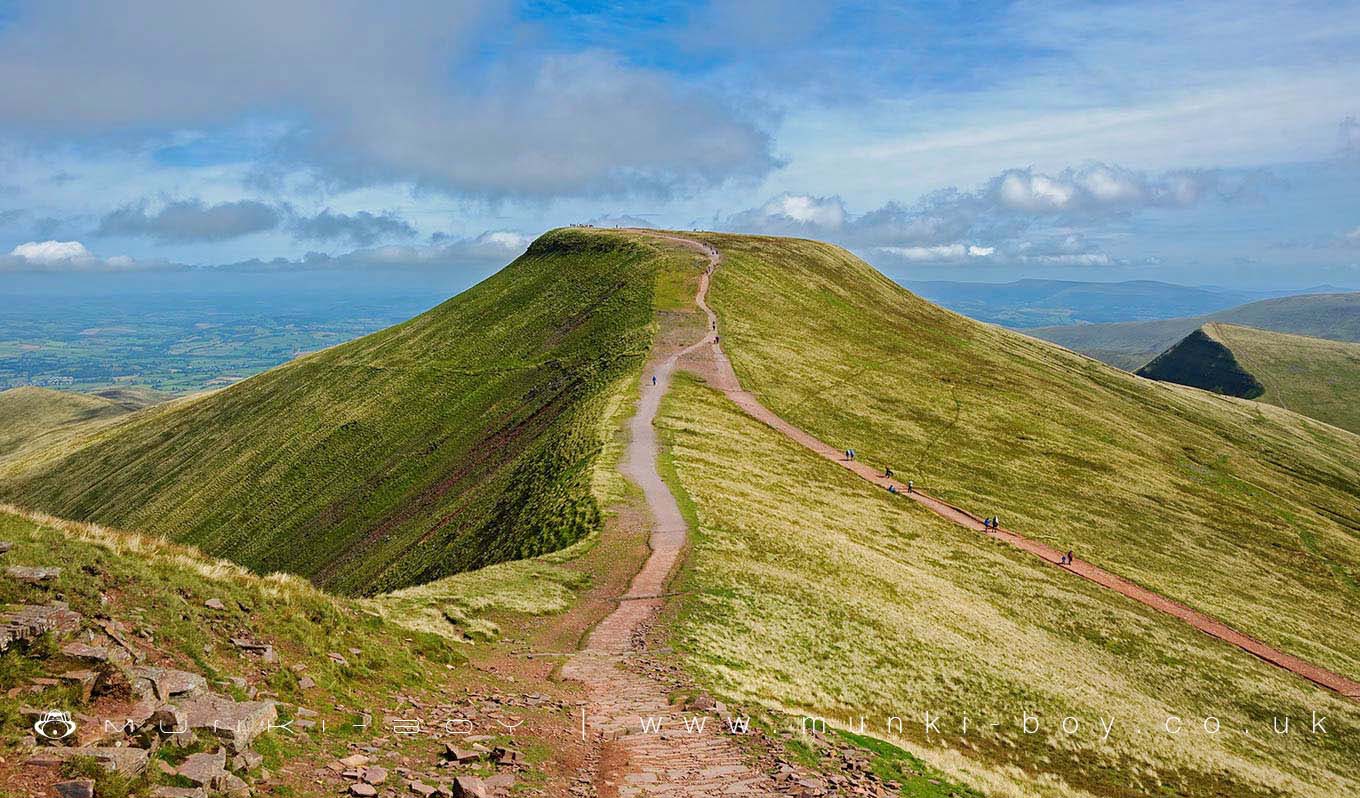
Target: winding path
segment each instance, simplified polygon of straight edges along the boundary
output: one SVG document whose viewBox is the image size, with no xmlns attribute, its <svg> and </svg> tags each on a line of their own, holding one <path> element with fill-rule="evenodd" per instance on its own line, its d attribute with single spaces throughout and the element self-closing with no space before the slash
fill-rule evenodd
<svg viewBox="0 0 1360 798">
<path fill-rule="evenodd" d="M 640 401 L 629 423 L 629 441 L 619 469 L 642 490 L 653 519 L 649 557 L 614 610 L 593 629 L 583 649 L 563 665 L 562 676 L 585 684 L 588 696 L 582 731 L 591 730 L 604 744 L 596 784 L 602 795 L 635 798 L 643 796 L 774 796 L 782 793 L 770 776 L 751 766 L 741 749 L 714 716 L 699 734 L 687 730 L 669 700 L 669 687 L 660 679 L 624 666 L 632 655 L 644 648 L 646 632 L 667 600 L 667 583 L 684 553 L 688 529 L 675 498 L 661 477 L 656 464 L 659 451 L 654 420 L 680 358 L 705 351 L 711 358 L 712 371 L 707 381 L 751 416 L 815 453 L 886 490 L 891 486 L 902 496 L 963 527 L 992 536 L 1074 574 L 1183 621 L 1209 635 L 1236 646 L 1266 662 L 1353 699 L 1360 700 L 1360 683 L 1267 645 L 1207 615 L 1137 585 L 1080 558 L 1065 564 L 1058 549 L 1004 529 L 988 531 L 980 517 L 885 476 L 866 464 L 844 459 L 844 453 L 773 413 L 741 385 L 716 335 L 708 330 L 702 339 L 656 363 L 644 376 Z M 722 260 L 718 250 L 698 240 L 638 229 L 641 233 L 699 251 L 709 259 L 708 269 L 701 275 L 694 303 L 706 314 L 710 329 L 717 329 L 717 316 L 706 302 L 711 275 Z M 666 718 L 660 731 L 644 732 L 640 724 L 643 717 Z"/>
<path fill-rule="evenodd" d="M 762 422 L 824 458 L 887 490 L 891 486 L 903 497 L 916 501 L 938 515 L 961 526 L 990 535 L 1085 579 L 1117 592 L 1144 605 L 1182 620 L 1202 632 L 1236 646 L 1264 661 L 1347 697 L 1360 701 L 1360 683 L 1268 645 L 1208 615 L 1145 588 L 1089 562 L 1076 558 L 1069 564 L 1062 562 L 1063 553 L 1048 545 L 1002 528 L 990 531 L 985 528 L 983 519 L 967 511 L 917 490 L 908 493 L 905 482 L 886 477 L 867 464 L 846 460 L 843 451 L 832 447 L 804 430 L 791 424 L 768 409 L 751 393 L 742 387 L 716 335 L 709 341 L 716 377 L 709 381 L 751 417 Z M 701 242 L 674 236 L 665 237 L 699 250 L 710 256 L 710 269 L 701 279 L 696 302 L 709 318 L 710 326 L 716 328 L 717 316 L 706 303 L 710 275 L 722 259 L 716 250 Z"/>
<path fill-rule="evenodd" d="M 669 700 L 669 687 L 659 679 L 624 666 L 634 653 L 643 649 L 646 631 L 665 602 L 667 580 L 681 560 L 687 537 L 687 525 L 674 496 L 661 477 L 656 464 L 659 450 L 654 421 L 679 359 L 708 345 L 712 335 L 706 331 L 703 338 L 651 367 L 644 375 L 637 410 L 628 423 L 629 439 L 619 470 L 641 488 L 654 521 L 649 538 L 651 553 L 614 610 L 595 627 L 582 650 L 563 665 L 562 677 L 584 683 L 588 698 L 582 725 L 604 742 L 596 787 L 603 796 L 698 798 L 702 796 L 779 796 L 772 778 L 751 766 L 735 740 L 725 732 L 724 719 L 710 715 L 700 733 L 685 729 L 682 716 L 696 717 L 704 713 L 678 713 Z M 660 731 L 643 731 L 642 718 L 665 718 Z M 718 252 L 691 241 L 710 257 L 709 272 L 717 264 Z M 701 307 L 708 280 L 704 273 L 697 299 Z"/>
</svg>

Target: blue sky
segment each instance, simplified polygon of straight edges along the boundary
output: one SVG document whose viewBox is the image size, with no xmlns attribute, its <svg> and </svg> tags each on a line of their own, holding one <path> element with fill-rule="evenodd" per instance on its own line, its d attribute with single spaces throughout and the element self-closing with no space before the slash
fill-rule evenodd
<svg viewBox="0 0 1360 798">
<path fill-rule="evenodd" d="M 353 269 L 482 270 L 511 258 L 542 229 L 585 220 L 807 235 L 844 244 L 896 277 L 999 281 L 1028 275 L 1099 281 L 1136 278 L 1261 287 L 1360 286 L 1360 3 L 821 3 L 403 2 L 245 0 L 220 7 L 156 0 L 112 3 L 0 1 L 0 271 L 149 272 L 209 267 L 251 271 Z"/>
</svg>

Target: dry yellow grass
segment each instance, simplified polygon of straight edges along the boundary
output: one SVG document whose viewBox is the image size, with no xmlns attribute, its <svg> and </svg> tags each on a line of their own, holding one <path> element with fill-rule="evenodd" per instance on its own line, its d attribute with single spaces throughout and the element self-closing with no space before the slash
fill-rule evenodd
<svg viewBox="0 0 1360 798">
<path fill-rule="evenodd" d="M 841 720 L 865 715 L 870 733 L 890 737 L 957 778 L 996 795 L 1265 795 L 1332 796 L 1360 793 L 1360 713 L 1355 705 L 1278 671 L 1179 623 L 960 528 L 856 479 L 743 416 L 714 392 L 681 378 L 663 409 L 662 427 L 671 445 L 668 456 L 697 524 L 684 589 L 691 590 L 677 621 L 674 639 L 699 679 L 729 697 L 796 714 L 811 713 Z M 1297 728 L 1315 710 L 1329 717 L 1329 736 L 1310 736 Z M 1270 728 L 1273 716 L 1292 716 L 1296 734 L 1276 737 Z M 1174 737 L 1159 730 L 1169 715 L 1183 717 L 1188 731 Z M 1025 711 L 1041 718 L 1041 733 L 1025 735 L 1019 725 Z M 943 715 L 940 735 L 923 733 L 925 711 Z M 1070 737 L 1057 726 L 1065 715 L 1080 719 L 1081 731 Z M 1201 732 L 1203 717 L 1216 716 L 1224 731 L 1214 737 Z M 903 735 L 886 735 L 884 723 L 891 715 L 904 718 Z M 1100 718 L 1116 719 L 1109 741 L 1100 741 Z M 973 731 L 958 733 L 965 712 Z"/>
</svg>

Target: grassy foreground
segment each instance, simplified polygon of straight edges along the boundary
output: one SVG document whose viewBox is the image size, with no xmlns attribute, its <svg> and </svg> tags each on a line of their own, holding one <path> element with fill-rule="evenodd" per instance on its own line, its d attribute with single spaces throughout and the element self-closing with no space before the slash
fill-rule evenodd
<svg viewBox="0 0 1360 798">
<path fill-rule="evenodd" d="M 949 524 L 912 503 L 876 489 L 744 416 L 720 395 L 681 375 L 676 381 L 659 420 L 668 444 L 668 464 L 693 524 L 692 551 L 681 589 L 688 592 L 675 623 L 674 642 L 700 680 L 735 702 L 752 702 L 797 716 L 821 716 L 840 726 L 891 740 L 990 796 L 1335 796 L 1360 791 L 1360 709 L 1167 618 L 980 535 Z M 1313 711 L 1329 717 L 1327 736 L 1308 732 Z M 1293 717 L 1291 735 L 1273 734 L 1272 718 Z M 1185 721 L 1180 735 L 1164 731 L 1172 715 Z M 1204 731 L 1209 717 L 1222 727 L 1216 735 Z M 926 712 L 939 719 L 937 728 L 926 732 Z"/>
<path fill-rule="evenodd" d="M 980 514 L 996 514 L 1007 527 L 1066 550 L 1233 624 L 1243 631 L 1351 677 L 1360 677 L 1360 638 L 1344 619 L 1360 617 L 1360 437 L 1274 407 L 1148 381 L 1033 339 L 972 321 L 924 302 L 840 248 L 808 241 L 711 235 L 727 259 L 716 274 L 709 302 L 719 314 L 723 342 L 743 383 L 774 411 L 834 446 L 855 447 L 864 461 L 892 466 L 900 477 Z"/>
<path fill-rule="evenodd" d="M 589 490 L 591 463 L 604 445 L 598 424 L 611 384 L 640 368 L 654 332 L 654 305 L 684 282 L 668 272 L 695 272 L 694 257 L 620 233 L 558 229 L 539 238 L 524 256 L 481 284 L 404 324 L 291 362 L 224 390 L 159 406 L 48 445 L 0 451 L 0 497 L 67 517 L 163 535 L 237 562 L 257 572 L 290 571 L 340 593 L 369 594 L 431 580 L 444 575 L 563 548 L 599 527 L 600 511 Z"/>
</svg>

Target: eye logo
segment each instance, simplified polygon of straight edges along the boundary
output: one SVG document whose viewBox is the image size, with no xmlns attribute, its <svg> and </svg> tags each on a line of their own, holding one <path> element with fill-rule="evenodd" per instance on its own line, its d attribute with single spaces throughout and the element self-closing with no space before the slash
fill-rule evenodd
<svg viewBox="0 0 1360 798">
<path fill-rule="evenodd" d="M 76 725 L 68 712 L 59 710 L 49 710 L 33 725 L 34 731 L 41 737 L 51 740 L 62 740 L 75 732 Z"/>
</svg>

